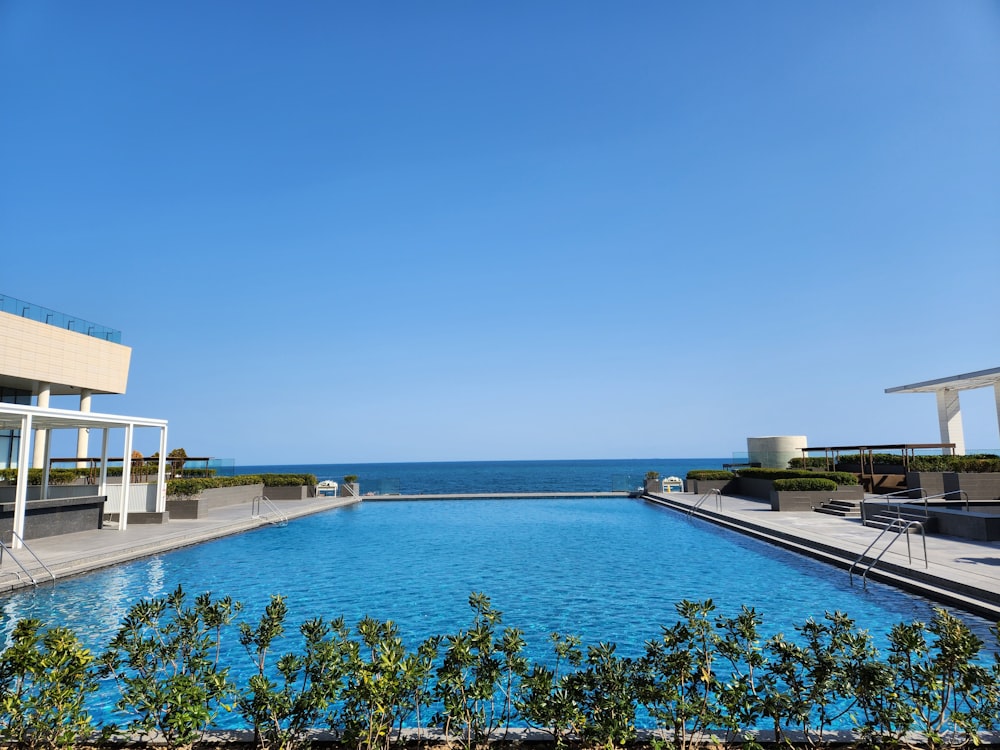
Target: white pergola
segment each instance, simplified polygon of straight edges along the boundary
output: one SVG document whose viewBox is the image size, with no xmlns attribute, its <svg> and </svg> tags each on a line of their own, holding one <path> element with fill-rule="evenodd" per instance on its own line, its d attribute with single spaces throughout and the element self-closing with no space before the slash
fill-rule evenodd
<svg viewBox="0 0 1000 750">
<path fill-rule="evenodd" d="M 23 539 L 32 438 L 44 441 L 44 458 L 41 497 L 46 499 L 49 482 L 50 446 L 51 431 L 57 429 L 98 429 L 102 431 L 102 443 L 98 490 L 98 496 L 107 496 L 107 481 L 109 429 L 124 429 L 123 466 L 122 487 L 123 493 L 118 528 L 124 531 L 127 526 L 128 504 L 128 490 L 131 480 L 131 460 L 134 432 L 136 428 L 150 428 L 159 430 L 158 466 L 156 484 L 156 512 L 164 512 L 166 503 L 166 466 L 167 424 L 166 420 L 0 403 L 0 429 L 20 430 L 12 545 L 16 549 L 21 548 Z"/>
<path fill-rule="evenodd" d="M 997 410 L 998 426 L 1000 426 L 1000 368 L 990 369 L 886 389 L 884 393 L 934 393 L 936 397 L 941 439 L 941 443 L 955 443 L 955 455 L 965 455 L 965 447 L 959 396 L 960 391 L 993 386 Z"/>
</svg>

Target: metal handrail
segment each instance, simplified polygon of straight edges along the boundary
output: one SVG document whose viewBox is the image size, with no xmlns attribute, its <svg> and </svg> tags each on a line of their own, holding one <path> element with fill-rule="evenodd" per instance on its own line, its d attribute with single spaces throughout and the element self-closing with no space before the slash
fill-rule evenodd
<svg viewBox="0 0 1000 750">
<path fill-rule="evenodd" d="M 0 565 L 2 565 L 3 557 L 3 552 L 7 552 L 9 556 L 27 577 L 35 588 L 38 586 L 38 582 L 32 574 L 18 558 L 14 553 L 12 548 L 0 540 Z M 18 534 L 12 531 L 12 545 L 14 537 L 21 542 L 21 548 L 27 551 L 34 559 L 49 575 L 54 582 L 56 577 L 52 572 L 30 548 Z M 19 580 L 21 575 L 18 575 Z"/>
<path fill-rule="evenodd" d="M 928 562 L 926 540 L 926 533 L 922 522 L 913 520 L 903 522 L 898 519 L 884 528 L 880 534 L 869 545 L 866 549 L 852 564 L 849 570 L 849 579 L 853 584 L 853 573 L 855 568 L 887 532 L 895 530 L 895 535 L 868 566 L 862 576 L 863 586 L 867 589 L 867 577 L 870 572 L 877 564 L 892 545 L 898 540 L 901 535 L 906 534 L 908 561 L 912 566 L 912 555 L 908 531 L 912 528 L 919 528 L 922 537 L 924 556 L 925 569 L 929 567 Z"/>
<path fill-rule="evenodd" d="M 716 499 L 716 507 L 717 511 L 721 511 L 721 491 L 715 487 L 706 491 L 688 510 L 688 516 L 692 515 L 695 510 L 699 509 L 710 496 L 715 495 Z"/>
<path fill-rule="evenodd" d="M 54 582 L 56 578 L 52 572 L 31 548 L 30 548 L 22 537 L 12 530 L 11 532 L 12 538 L 16 538 L 21 544 L 21 548 L 27 551 L 38 564 L 43 569 L 47 572 L 53 582 Z"/>
<path fill-rule="evenodd" d="M 915 492 L 920 492 L 920 498 L 908 498 L 912 500 L 918 500 L 923 499 L 924 503 L 924 515 L 925 519 L 929 518 L 929 513 L 927 503 L 927 496 L 924 488 L 914 488 L 894 492 L 879 496 L 879 500 L 864 500 L 863 504 L 870 502 L 878 502 L 884 498 L 888 498 Z M 900 503 L 896 502 L 897 520 L 901 520 L 901 505 L 906 503 Z M 888 512 L 892 503 L 886 500 L 885 505 Z"/>
<path fill-rule="evenodd" d="M 279 520 L 279 525 L 286 525 L 288 521 L 287 517 L 282 512 L 271 500 L 264 495 L 258 495 L 253 498 L 251 509 L 251 518 L 263 518 L 270 521 L 269 516 L 262 513 L 262 509 L 266 508 L 270 513 L 276 515 Z"/>
<path fill-rule="evenodd" d="M 921 493 L 920 498 L 910 498 L 911 500 L 922 501 L 924 510 L 924 515 L 925 519 L 929 518 L 929 508 L 928 501 L 932 499 L 938 499 L 943 498 L 948 500 L 950 495 L 957 494 L 964 496 L 965 504 L 965 511 L 969 513 L 969 497 L 967 492 L 961 489 L 949 491 L 933 495 L 927 495 L 923 488 L 914 488 L 895 492 L 880 496 L 880 499 L 917 491 Z M 906 503 L 897 503 L 897 519 L 901 519 L 901 505 Z M 887 511 L 892 503 L 887 501 L 886 505 Z"/>
<path fill-rule="evenodd" d="M 969 497 L 966 491 L 959 489 L 925 497 L 925 506 L 926 504 L 926 500 L 943 498 L 948 501 L 949 499 L 948 495 L 959 494 L 965 498 L 965 511 L 969 512 Z"/>
</svg>

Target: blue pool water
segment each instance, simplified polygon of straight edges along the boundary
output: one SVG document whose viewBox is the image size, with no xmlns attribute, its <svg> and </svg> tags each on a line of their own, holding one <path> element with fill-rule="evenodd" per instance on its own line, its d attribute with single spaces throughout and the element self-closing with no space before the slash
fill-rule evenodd
<svg viewBox="0 0 1000 750">
<path fill-rule="evenodd" d="M 833 610 L 845 611 L 881 641 L 895 622 L 931 619 L 931 603 L 875 583 L 866 590 L 851 585 L 845 572 L 636 499 L 580 499 L 552 500 L 372 501 L 292 521 L 287 527 L 268 527 L 123 565 L 0 599 L 4 636 L 22 616 L 69 626 L 93 649 L 102 651 L 130 606 L 139 599 L 167 594 L 180 584 L 192 595 L 208 591 L 244 602 L 241 620 L 255 623 L 272 593 L 287 596 L 290 634 L 305 618 L 344 616 L 351 626 L 364 616 L 395 620 L 411 648 L 427 636 L 453 632 L 470 624 L 469 593 L 481 590 L 504 615 L 504 623 L 524 630 L 530 659 L 547 659 L 549 632 L 581 635 L 585 644 L 617 642 L 620 655 L 639 656 L 645 640 L 659 636 L 659 625 L 674 622 L 676 601 L 713 599 L 720 614 L 736 614 L 744 603 L 764 615 L 762 635 L 793 634 L 795 625 Z M 238 678 L 249 673 L 250 661 L 230 631 L 224 657 Z M 453 479 L 436 484 L 424 478 L 423 492 L 443 492 L 450 483 L 465 491 L 478 489 Z M 984 641 L 994 643 L 986 621 L 965 617 Z M 94 705 L 99 716 L 116 696 L 108 689 Z M 515 491 L 518 483 L 497 481 L 499 491 Z M 299 642 L 292 637 L 283 648 L 294 650 Z M 339 479 L 342 466 L 324 474 Z M 652 467 L 664 474 L 681 467 Z M 233 718 L 217 722 L 224 727 L 238 722 Z M 609 476 L 605 465 L 594 476 Z"/>
<path fill-rule="evenodd" d="M 131 563 L 3 599 L 4 628 L 9 631 L 16 618 L 32 616 L 70 626 L 94 649 L 102 649 L 129 606 L 139 598 L 163 595 L 180 583 L 191 593 L 229 594 L 246 605 L 241 618 L 253 623 L 273 593 L 286 594 L 292 625 L 314 616 L 344 616 L 352 625 L 365 615 L 396 621 L 411 647 L 429 635 L 452 632 L 469 624 L 468 593 L 487 592 L 507 624 L 523 629 L 532 659 L 547 658 L 547 634 L 554 631 L 581 635 L 585 643 L 616 642 L 622 655 L 639 656 L 644 640 L 658 636 L 660 624 L 674 622 L 676 601 L 713 599 L 720 613 L 735 614 L 743 603 L 754 606 L 764 617 L 763 634 L 792 633 L 795 625 L 833 610 L 845 611 L 878 636 L 897 622 L 930 618 L 930 603 L 876 584 L 865 591 L 850 585 L 847 573 L 638 500 L 569 499 L 544 501 L 513 500 L 369 502 L 293 521 L 286 527 L 270 527 Z M 237 673 L 251 665 L 231 632 L 225 658 Z M 96 704 L 99 715 L 115 697 L 109 689 Z M 969 618 L 985 641 L 989 623 Z"/>
</svg>

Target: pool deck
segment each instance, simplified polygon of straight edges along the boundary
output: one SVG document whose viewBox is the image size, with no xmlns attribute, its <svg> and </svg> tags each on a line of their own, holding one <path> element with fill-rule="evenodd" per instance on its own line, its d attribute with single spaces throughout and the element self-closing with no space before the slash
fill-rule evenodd
<svg viewBox="0 0 1000 750">
<path fill-rule="evenodd" d="M 279 520 L 273 515 L 252 516 L 249 503 L 214 508 L 203 512 L 198 519 L 174 519 L 162 524 L 129 524 L 123 532 L 112 526 L 101 529 L 28 540 L 27 545 L 57 579 L 75 575 L 270 525 Z M 319 497 L 303 500 L 272 502 L 289 521 L 305 516 L 358 503 L 356 498 Z M 32 583 L 15 563 L 8 559 L 8 553 L 4 552 L 0 564 L 0 595 L 16 589 L 30 587 Z M 52 579 L 25 551 L 14 551 L 18 558 L 40 585 Z"/>
<path fill-rule="evenodd" d="M 926 536 L 927 561 L 925 566 L 923 543 L 920 534 L 910 534 L 910 556 L 905 539 L 899 539 L 891 545 L 868 575 L 868 580 L 876 580 L 964 610 L 993 621 L 1000 621 L 1000 542 L 981 542 L 933 533 Z M 717 500 L 710 497 L 690 514 L 701 519 L 843 568 L 846 576 L 858 559 L 879 536 L 881 530 L 864 526 L 859 518 L 847 518 L 812 512 L 774 512 L 768 502 L 742 497 L 721 495 Z M 657 493 L 644 496 L 648 502 L 658 503 L 682 514 L 685 519 L 701 497 L 690 493 Z M 876 558 L 891 537 L 887 533 L 865 560 Z M 864 566 L 854 568 L 852 579 L 856 585 L 863 586 Z"/>
<path fill-rule="evenodd" d="M 210 509 L 194 520 L 174 519 L 164 524 L 130 524 L 125 531 L 109 528 L 31 540 L 27 544 L 57 579 L 67 577 L 261 527 L 274 521 L 265 517 L 251 517 L 248 504 Z M 1000 542 L 979 542 L 932 534 L 926 537 L 928 563 L 925 569 L 921 537 L 911 534 L 912 560 L 908 559 L 905 540 L 898 540 L 867 577 L 902 588 L 993 620 L 1000 620 Z M 862 525 L 859 520 L 808 512 L 773 512 L 765 502 L 734 496 L 719 496 L 718 503 L 712 498 L 692 513 L 707 521 L 844 568 L 844 574 L 880 532 Z M 353 498 L 318 497 L 306 500 L 274 501 L 276 505 L 289 520 L 362 502 L 410 499 L 433 499 L 427 495 Z M 688 513 L 700 498 L 690 493 L 665 493 L 645 496 L 647 502 L 662 504 L 682 522 L 689 522 Z M 0 562 L 0 594 L 32 585 L 6 552 Z M 624 497 L 624 493 L 542 493 L 516 493 L 520 497 Z M 49 577 L 25 552 L 18 552 L 18 557 L 40 583 Z M 445 495 L 447 499 L 499 497 L 495 494 Z M 853 580 L 861 587 L 861 572 L 855 572 Z"/>
</svg>

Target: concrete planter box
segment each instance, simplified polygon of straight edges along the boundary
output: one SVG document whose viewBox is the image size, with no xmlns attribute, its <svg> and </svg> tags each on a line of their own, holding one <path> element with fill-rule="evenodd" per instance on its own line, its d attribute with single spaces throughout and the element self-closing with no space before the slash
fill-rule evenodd
<svg viewBox="0 0 1000 750">
<path fill-rule="evenodd" d="M 772 488 L 770 497 L 771 509 L 775 511 L 811 511 L 816 508 L 831 500 L 844 500 L 859 501 L 864 498 L 864 493 L 861 485 L 851 485 L 849 486 L 841 486 L 835 490 L 807 491 L 779 491 Z"/>
<path fill-rule="evenodd" d="M 922 488 L 927 496 L 935 495 L 939 495 L 945 492 L 943 472 L 907 472 L 906 477 L 906 484 L 908 489 L 912 491 L 909 497 L 914 498 L 920 497 L 917 490 Z"/>
<path fill-rule="evenodd" d="M 304 500 L 316 497 L 316 489 L 315 485 L 301 485 L 297 486 L 276 486 L 264 487 L 263 493 L 269 500 L 286 500 L 291 501 L 300 500 Z"/>
<path fill-rule="evenodd" d="M 948 472 L 908 472 L 907 477 L 907 487 L 913 490 L 921 487 L 927 496 L 932 496 L 955 492 L 957 500 L 959 491 L 967 493 L 969 502 L 1000 500 L 1000 473 Z M 910 497 L 917 498 L 919 493 L 914 492 Z"/>
<path fill-rule="evenodd" d="M 86 497 L 37 500 L 30 500 L 26 502 L 25 513 L 24 538 L 28 540 L 102 528 L 105 496 L 84 496 Z M 14 503 L 0 503 L 0 534 L 9 536 L 13 528 Z"/>
<path fill-rule="evenodd" d="M 771 495 L 773 491 L 773 480 L 747 477 L 738 477 L 735 481 L 735 493 L 744 496 L 757 498 L 763 500 L 770 501 Z"/>
<path fill-rule="evenodd" d="M 699 495 L 702 495 L 712 490 L 717 490 L 723 494 L 737 494 L 738 479 L 701 480 L 697 479 L 687 479 L 685 482 L 685 488 L 687 492 Z"/>
<path fill-rule="evenodd" d="M 249 505 L 254 497 L 265 494 L 263 483 L 258 484 L 207 489 L 195 496 L 167 496 L 166 508 L 171 518 L 180 519 L 198 519 L 201 510 L 245 503 Z"/>
<path fill-rule="evenodd" d="M 653 493 L 659 493 L 663 492 L 662 480 L 658 478 L 653 479 L 644 479 L 644 492 L 648 494 Z"/>
<path fill-rule="evenodd" d="M 355 482 L 353 483 L 341 483 L 338 488 L 338 497 L 360 497 L 359 483 Z"/>
</svg>

